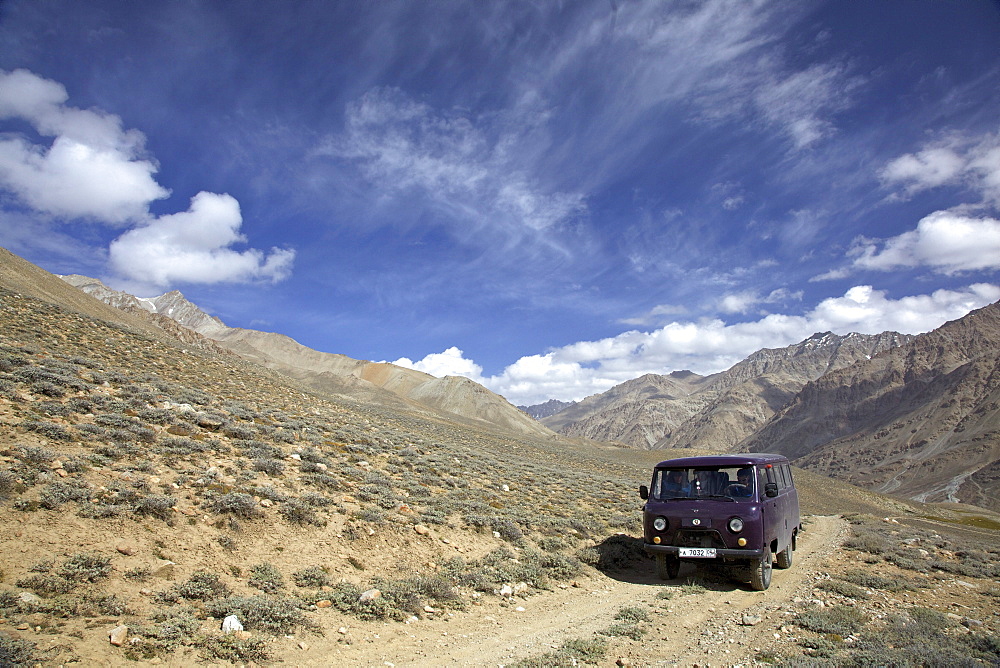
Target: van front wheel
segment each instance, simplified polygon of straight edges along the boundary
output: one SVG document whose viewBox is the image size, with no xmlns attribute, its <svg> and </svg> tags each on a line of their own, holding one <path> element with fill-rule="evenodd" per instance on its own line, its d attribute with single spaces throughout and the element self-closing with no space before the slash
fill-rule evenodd
<svg viewBox="0 0 1000 668">
<path fill-rule="evenodd" d="M 750 584 L 752 589 L 756 591 L 763 591 L 769 588 L 771 582 L 772 572 L 772 555 L 769 548 L 765 547 L 763 556 L 759 562 L 751 567 L 751 573 Z"/>
<path fill-rule="evenodd" d="M 660 579 L 665 580 L 671 580 L 676 579 L 679 573 L 680 563 L 678 558 L 662 554 L 656 555 L 657 574 Z"/>
</svg>

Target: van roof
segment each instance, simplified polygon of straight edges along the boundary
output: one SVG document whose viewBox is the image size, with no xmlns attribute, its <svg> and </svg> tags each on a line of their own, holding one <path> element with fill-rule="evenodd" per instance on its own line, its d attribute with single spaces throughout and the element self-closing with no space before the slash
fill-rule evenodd
<svg viewBox="0 0 1000 668">
<path fill-rule="evenodd" d="M 687 457 L 665 460 L 656 465 L 656 468 L 685 468 L 706 466 L 713 467 L 752 466 L 766 464 L 787 463 L 788 459 L 783 455 L 767 453 L 738 453 L 740 454 Z"/>
</svg>

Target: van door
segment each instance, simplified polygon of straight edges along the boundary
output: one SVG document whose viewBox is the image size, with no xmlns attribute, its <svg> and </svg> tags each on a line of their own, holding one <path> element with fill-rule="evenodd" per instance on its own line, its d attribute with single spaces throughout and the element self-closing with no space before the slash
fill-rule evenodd
<svg viewBox="0 0 1000 668">
<path fill-rule="evenodd" d="M 771 483 L 778 484 L 778 479 L 773 468 L 766 466 L 761 466 L 758 470 L 759 490 L 763 532 L 761 548 L 767 546 L 779 538 L 779 525 L 781 521 L 781 511 L 779 507 L 780 491 L 777 497 L 768 497 L 765 492 L 766 484 Z"/>
</svg>

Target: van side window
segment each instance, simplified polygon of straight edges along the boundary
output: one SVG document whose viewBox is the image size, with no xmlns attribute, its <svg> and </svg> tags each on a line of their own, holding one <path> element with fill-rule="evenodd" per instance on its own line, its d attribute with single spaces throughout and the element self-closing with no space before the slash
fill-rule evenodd
<svg viewBox="0 0 1000 668">
<path fill-rule="evenodd" d="M 786 481 L 786 486 L 789 488 L 795 487 L 792 478 L 792 474 L 791 469 L 789 464 L 783 464 L 782 467 L 784 476 Z"/>
<path fill-rule="evenodd" d="M 780 487 L 781 490 L 787 489 L 790 485 L 789 479 L 787 473 L 787 466 L 783 464 L 778 466 L 781 478 Z"/>
</svg>

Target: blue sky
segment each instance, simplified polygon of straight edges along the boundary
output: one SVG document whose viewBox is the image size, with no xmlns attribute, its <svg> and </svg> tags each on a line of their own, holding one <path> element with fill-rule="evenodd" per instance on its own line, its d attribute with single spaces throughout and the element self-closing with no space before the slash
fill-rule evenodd
<svg viewBox="0 0 1000 668">
<path fill-rule="evenodd" d="M 645 373 L 722 371 L 759 348 L 787 346 L 818 331 L 922 333 L 1000 298 L 1000 10 L 997 2 L 673 2 L 601 1 L 159 2 L 6 0 L 0 4 L 0 244 L 56 274 L 83 273 L 145 297 L 176 289 L 230 325 L 281 332 L 314 349 L 472 377 L 516 403 L 579 399 Z"/>
</svg>

